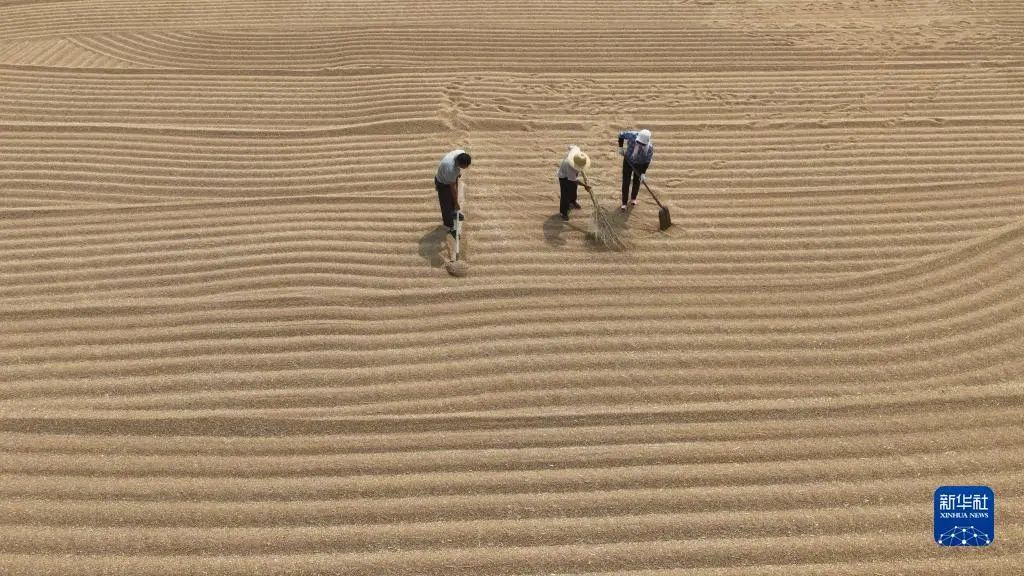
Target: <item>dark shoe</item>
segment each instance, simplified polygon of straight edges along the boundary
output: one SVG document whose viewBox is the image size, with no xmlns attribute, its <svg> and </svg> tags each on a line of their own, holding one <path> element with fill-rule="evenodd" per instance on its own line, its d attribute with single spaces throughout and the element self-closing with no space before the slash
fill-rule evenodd
<svg viewBox="0 0 1024 576">
<path fill-rule="evenodd" d="M 560 215 L 562 220 L 565 221 L 569 221 L 570 218 L 569 217 L 568 213 L 561 213 Z"/>
<path fill-rule="evenodd" d="M 575 209 L 580 209 L 582 208 L 580 204 L 577 202 L 572 202 L 571 207 Z"/>
<path fill-rule="evenodd" d="M 457 232 L 455 228 L 453 227 L 448 230 L 448 234 L 449 234 L 454 238 L 458 237 L 457 236 Z"/>
</svg>

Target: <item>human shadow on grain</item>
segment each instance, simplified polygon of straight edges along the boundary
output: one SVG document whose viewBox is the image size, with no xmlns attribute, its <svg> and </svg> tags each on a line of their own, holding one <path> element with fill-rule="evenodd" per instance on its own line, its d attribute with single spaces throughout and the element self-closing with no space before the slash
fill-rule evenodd
<svg viewBox="0 0 1024 576">
<path fill-rule="evenodd" d="M 431 267 L 439 267 L 443 266 L 445 259 L 443 253 L 446 249 L 446 238 L 448 234 L 448 229 L 443 225 L 439 225 L 426 233 L 419 241 L 419 255 L 427 261 Z"/>
<path fill-rule="evenodd" d="M 567 222 L 562 220 L 560 214 L 555 214 L 549 217 L 544 221 L 543 230 L 546 243 L 550 246 L 558 248 L 567 245 L 566 235 L 574 233 L 582 234 L 584 238 L 584 247 L 588 250 L 598 252 L 614 251 L 599 240 L 592 229 L 592 215 L 582 210 L 570 212 L 571 220 Z M 609 219 L 615 229 L 621 234 L 626 235 L 627 229 L 626 216 L 615 213 L 609 213 Z"/>
<path fill-rule="evenodd" d="M 574 227 L 571 224 L 562 220 L 560 214 L 556 213 L 547 218 L 543 224 L 543 230 L 545 241 L 549 246 L 556 247 L 561 247 L 565 245 L 566 241 L 563 234 Z"/>
</svg>

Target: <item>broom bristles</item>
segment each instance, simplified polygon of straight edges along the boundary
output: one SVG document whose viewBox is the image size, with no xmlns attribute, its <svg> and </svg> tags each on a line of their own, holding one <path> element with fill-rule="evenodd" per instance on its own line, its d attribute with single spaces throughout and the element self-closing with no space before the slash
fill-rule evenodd
<svg viewBox="0 0 1024 576">
<path fill-rule="evenodd" d="M 622 250 L 626 248 L 626 243 L 619 231 L 611 221 L 609 216 L 604 208 L 596 204 L 592 213 L 592 217 L 593 235 L 599 242 L 608 248 L 614 250 Z"/>
<path fill-rule="evenodd" d="M 607 212 L 598 202 L 592 191 L 588 186 L 587 190 L 593 204 L 593 209 L 591 217 L 593 230 L 592 234 L 595 239 L 606 247 L 613 250 L 622 250 L 627 248 L 627 243 L 621 234 L 619 229 L 611 220 Z M 583 180 L 584 186 L 588 185 L 586 175 L 580 170 L 580 176 Z"/>
</svg>

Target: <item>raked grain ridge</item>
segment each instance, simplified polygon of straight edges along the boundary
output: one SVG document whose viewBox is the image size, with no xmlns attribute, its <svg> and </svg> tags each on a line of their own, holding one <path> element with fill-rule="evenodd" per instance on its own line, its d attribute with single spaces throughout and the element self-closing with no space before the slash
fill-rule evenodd
<svg viewBox="0 0 1024 576">
<path fill-rule="evenodd" d="M 1024 553 L 1024 69 L 1024 8 L 1012 0 L 570 2 L 162 2 L 0 0 L 0 574 L 689 574 L 722 576 L 1019 574 Z M 633 244 L 627 252 L 607 252 L 589 241 L 587 208 L 564 225 L 557 216 L 556 164 L 571 142 L 592 153 L 596 197 L 611 210 L 617 205 L 616 131 L 650 127 L 658 149 L 649 181 L 672 208 L 673 228 L 661 233 L 649 199 L 620 220 Z M 983 551 L 946 550 L 931 542 L 932 492 L 945 484 L 986 484 L 997 492 L 996 541 Z M 459 145 L 475 155 L 467 177 L 466 278 L 452 279 L 441 266 L 449 251 L 429 181 L 441 155 Z"/>
</svg>

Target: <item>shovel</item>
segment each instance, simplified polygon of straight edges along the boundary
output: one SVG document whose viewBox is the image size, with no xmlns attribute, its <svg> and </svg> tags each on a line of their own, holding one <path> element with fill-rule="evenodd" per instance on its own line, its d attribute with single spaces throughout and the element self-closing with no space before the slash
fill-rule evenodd
<svg viewBox="0 0 1024 576">
<path fill-rule="evenodd" d="M 644 186 L 651 195 L 654 200 L 659 207 L 659 228 L 662 232 L 672 226 L 669 209 L 661 203 L 659 199 L 647 184 L 645 180 L 642 182 Z M 626 161 L 635 173 L 636 171 L 635 167 L 627 158 Z"/>
<path fill-rule="evenodd" d="M 662 232 L 672 226 L 669 209 L 663 205 L 655 194 L 645 182 L 643 182 L 644 186 L 652 196 L 659 208 L 659 228 Z"/>
</svg>

